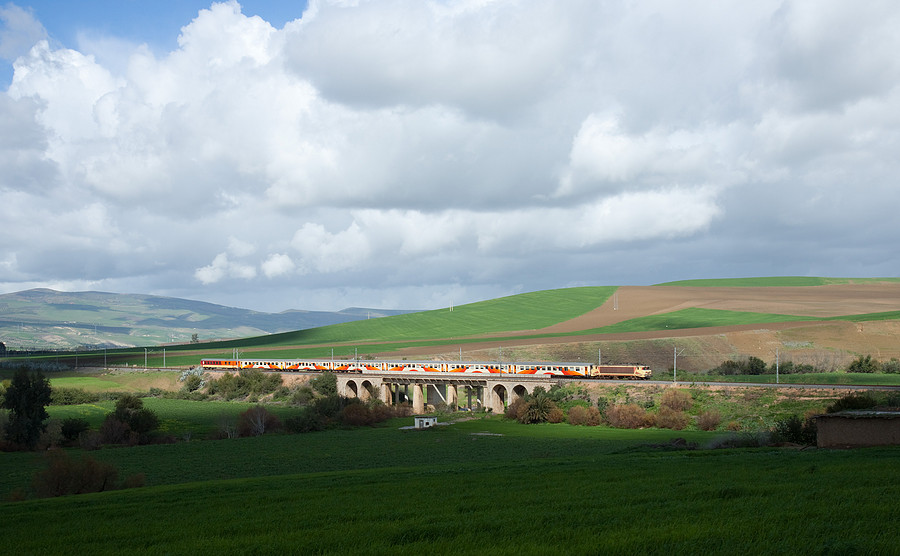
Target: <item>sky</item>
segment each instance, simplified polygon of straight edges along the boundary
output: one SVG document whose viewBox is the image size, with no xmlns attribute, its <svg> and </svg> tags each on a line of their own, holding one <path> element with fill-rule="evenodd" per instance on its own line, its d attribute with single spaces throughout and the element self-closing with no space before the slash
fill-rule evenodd
<svg viewBox="0 0 900 556">
<path fill-rule="evenodd" d="M 433 309 L 536 290 L 591 285 L 645 285 L 683 279 L 765 276 L 900 277 L 900 32 L 900 4 L 890 1 L 812 1 L 392 0 L 194 2 L 186 0 L 18 1 L 0 6 L 0 294 L 38 287 L 175 296 L 258 310 Z"/>
</svg>

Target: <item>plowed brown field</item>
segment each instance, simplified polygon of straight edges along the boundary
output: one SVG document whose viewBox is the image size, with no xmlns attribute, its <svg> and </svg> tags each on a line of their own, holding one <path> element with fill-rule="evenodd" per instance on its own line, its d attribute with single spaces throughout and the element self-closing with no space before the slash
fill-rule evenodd
<svg viewBox="0 0 900 556">
<path fill-rule="evenodd" d="M 876 321 L 856 323 L 837 321 L 807 321 L 601 335 L 577 335 L 578 331 L 593 329 L 635 318 L 690 308 L 700 308 L 819 317 L 844 316 L 900 310 L 900 283 L 872 283 L 802 287 L 684 287 L 670 286 L 622 287 L 603 305 L 580 317 L 537 331 L 499 334 L 505 339 L 494 341 L 485 336 L 485 343 L 460 346 L 468 358 L 494 359 L 503 354 L 504 359 L 565 360 L 595 361 L 600 349 L 607 363 L 639 362 L 658 368 L 671 368 L 674 350 L 680 350 L 678 367 L 688 370 L 705 370 L 726 359 L 756 356 L 768 362 L 774 361 L 777 350 L 781 361 L 812 364 L 823 369 L 839 369 L 859 355 L 870 354 L 883 361 L 900 355 L 900 321 Z M 422 347 L 384 355 L 411 357 L 458 357 L 459 351 L 440 352 L 448 348 Z M 517 335 L 533 335 L 537 332 L 574 335 L 537 339 L 508 339 Z"/>
</svg>

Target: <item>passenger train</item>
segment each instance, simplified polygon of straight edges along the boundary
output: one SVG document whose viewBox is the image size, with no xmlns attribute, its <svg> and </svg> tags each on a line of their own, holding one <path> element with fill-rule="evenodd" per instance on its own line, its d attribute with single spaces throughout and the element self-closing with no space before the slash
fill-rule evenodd
<svg viewBox="0 0 900 556">
<path fill-rule="evenodd" d="M 552 363 L 546 362 L 530 363 L 512 362 L 506 363 L 490 362 L 436 361 L 343 360 L 279 360 L 275 359 L 257 360 L 228 360 L 202 359 L 200 367 L 205 370 L 215 370 L 238 371 L 244 369 L 256 369 L 273 371 L 290 372 L 327 371 L 341 373 L 407 372 L 501 374 L 567 376 L 606 379 L 649 379 L 652 375 L 652 371 L 649 367 L 641 365 L 599 365 L 584 363 Z"/>
</svg>

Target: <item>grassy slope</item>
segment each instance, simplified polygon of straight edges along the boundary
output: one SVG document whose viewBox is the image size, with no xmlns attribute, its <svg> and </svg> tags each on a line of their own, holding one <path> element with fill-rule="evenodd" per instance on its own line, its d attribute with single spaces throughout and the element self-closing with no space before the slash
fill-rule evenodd
<svg viewBox="0 0 900 556">
<path fill-rule="evenodd" d="M 137 553 L 224 553 L 273 552 L 337 554 L 358 553 L 569 554 L 790 553 L 891 553 L 900 542 L 899 530 L 890 527 L 900 486 L 894 479 L 897 448 L 839 451 L 750 450 L 649 452 L 636 446 L 644 442 L 663 442 L 677 435 L 699 440 L 710 435 L 664 431 L 620 431 L 559 425 L 524 426 L 495 420 L 478 420 L 420 433 L 387 428 L 213 442 L 197 442 L 95 452 L 95 457 L 111 458 L 125 474 L 146 469 L 150 488 L 0 505 L 3 516 L 0 534 L 20 552 Z M 482 430 L 503 436 L 472 436 Z"/>
</svg>

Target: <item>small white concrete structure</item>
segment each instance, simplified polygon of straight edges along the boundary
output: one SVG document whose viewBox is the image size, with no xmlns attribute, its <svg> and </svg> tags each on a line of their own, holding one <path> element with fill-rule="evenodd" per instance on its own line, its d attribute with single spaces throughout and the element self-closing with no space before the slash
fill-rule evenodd
<svg viewBox="0 0 900 556">
<path fill-rule="evenodd" d="M 423 429 L 432 427 L 437 424 L 437 417 L 419 416 L 415 416 L 414 421 L 415 429 Z"/>
</svg>

